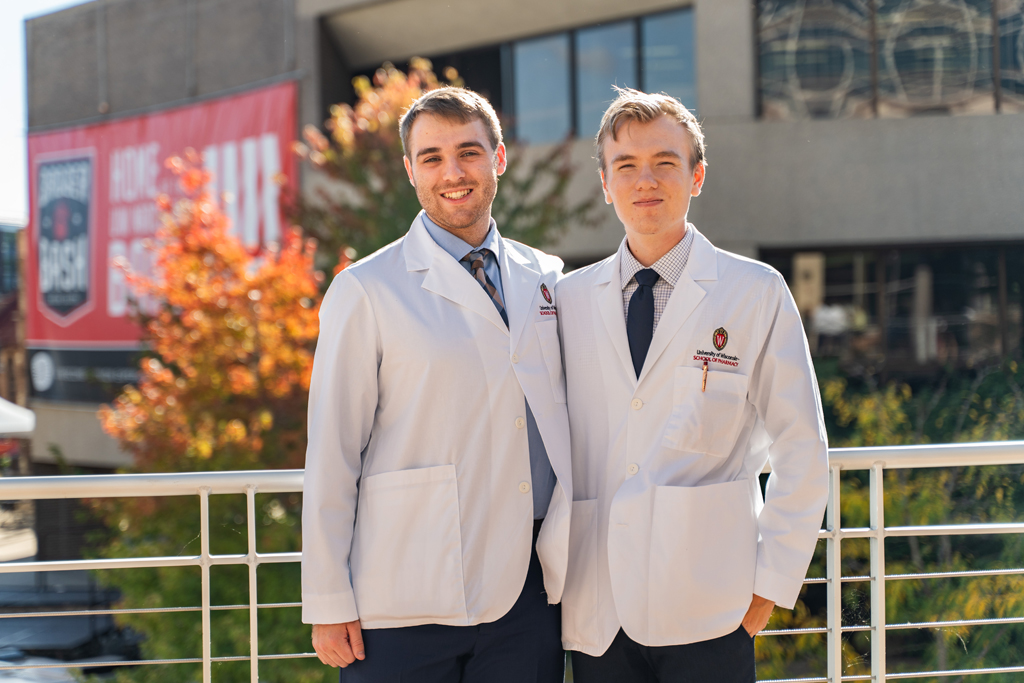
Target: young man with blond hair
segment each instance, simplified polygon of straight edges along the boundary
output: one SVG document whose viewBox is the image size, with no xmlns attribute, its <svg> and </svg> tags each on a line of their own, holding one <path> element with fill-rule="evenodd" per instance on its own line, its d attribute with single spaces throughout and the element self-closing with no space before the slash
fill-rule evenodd
<svg viewBox="0 0 1024 683">
<path fill-rule="evenodd" d="M 681 103 L 670 97 L 623 89 L 603 117 L 596 148 L 605 198 L 614 208 L 627 233 L 616 255 L 570 274 L 558 283 L 559 328 L 564 349 L 574 484 L 568 573 L 563 597 L 563 645 L 572 652 L 575 683 L 754 683 L 753 636 L 766 625 L 775 604 L 792 609 L 812 555 L 827 497 L 827 446 L 818 391 L 799 315 L 782 276 L 766 265 L 719 250 L 686 219 L 690 201 L 700 194 L 706 171 L 704 137 L 697 120 Z M 763 497 L 758 477 L 768 462 L 772 471 Z"/>
<path fill-rule="evenodd" d="M 490 210 L 507 159 L 495 111 L 481 96 L 462 88 L 441 88 L 422 95 L 399 122 L 406 169 L 423 208 L 404 237 L 342 271 L 332 283 L 320 308 L 321 327 L 312 374 L 303 508 L 302 617 L 313 625 L 313 644 L 322 662 L 342 668 L 342 683 L 561 683 L 563 664 L 558 605 L 564 581 L 572 494 L 565 395 L 553 292 L 562 268 L 561 260 L 500 236 Z"/>
</svg>

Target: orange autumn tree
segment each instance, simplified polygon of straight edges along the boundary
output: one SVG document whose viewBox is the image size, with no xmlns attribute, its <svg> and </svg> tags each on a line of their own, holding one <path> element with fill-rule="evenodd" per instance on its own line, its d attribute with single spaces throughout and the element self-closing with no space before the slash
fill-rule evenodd
<svg viewBox="0 0 1024 683">
<path fill-rule="evenodd" d="M 100 417 L 105 430 L 133 455 L 136 468 L 146 471 L 215 470 L 255 467 L 301 467 L 304 453 L 305 404 L 318 328 L 319 275 L 313 268 L 314 241 L 303 239 L 298 229 L 291 230 L 280 245 L 270 245 L 261 256 L 252 255 L 237 239 L 205 188 L 210 178 L 193 151 L 184 158 L 172 158 L 168 164 L 178 176 L 185 197 L 172 206 L 167 198 L 161 198 L 165 224 L 156 237 L 155 264 L 159 279 L 148 279 L 129 272 L 129 282 L 137 296 L 161 302 L 156 313 L 141 319 L 150 356 L 141 363 L 138 387 L 127 387 L 112 406 L 101 408 Z"/>
<path fill-rule="evenodd" d="M 239 242 L 205 188 L 210 179 L 194 151 L 167 162 L 178 176 L 183 197 L 174 203 L 162 197 L 163 225 L 153 244 L 157 277 L 150 279 L 129 272 L 129 282 L 137 298 L 158 302 L 155 312 L 137 315 L 147 344 L 136 386 L 126 386 L 114 403 L 99 410 L 102 426 L 132 456 L 136 472 L 201 471 L 303 467 L 306 405 L 318 321 L 321 275 L 312 266 L 316 244 L 293 228 L 278 245 L 266 245 L 262 254 L 252 254 Z M 109 530 L 94 554 L 103 557 L 192 555 L 199 551 L 198 506 L 194 497 L 94 501 L 93 508 Z M 100 579 L 120 589 L 124 608 L 195 606 L 201 604 L 200 574 L 191 567 L 106 572 Z M 138 613 L 121 616 L 119 623 L 141 634 L 143 659 L 195 658 L 201 651 L 201 624 L 198 613 Z M 294 552 L 300 550 L 300 494 L 257 495 L 258 549 L 262 552 Z M 246 553 L 245 499 L 241 496 L 210 497 L 211 553 L 220 554 Z M 260 652 L 308 652 L 310 634 L 296 608 L 260 610 Z M 258 574 L 260 603 L 294 603 L 300 600 L 298 563 L 261 565 Z M 212 618 L 213 654 L 248 655 L 249 649 L 248 617 L 244 611 L 214 611 Z M 335 679 L 316 659 L 260 663 L 260 680 L 311 683 Z M 213 567 L 211 599 L 214 606 L 248 603 L 247 567 Z M 197 666 L 180 664 L 119 669 L 117 681 L 183 683 L 199 679 Z M 218 681 L 249 681 L 247 663 L 215 663 L 214 675 Z"/>
</svg>

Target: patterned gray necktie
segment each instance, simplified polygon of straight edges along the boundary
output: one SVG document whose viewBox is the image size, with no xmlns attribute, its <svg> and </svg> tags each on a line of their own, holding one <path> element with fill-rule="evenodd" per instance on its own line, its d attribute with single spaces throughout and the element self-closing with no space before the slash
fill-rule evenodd
<svg viewBox="0 0 1024 683">
<path fill-rule="evenodd" d="M 471 274 L 479 283 L 488 294 L 498 311 L 508 328 L 508 320 L 503 301 L 500 293 L 487 276 L 484 265 L 486 257 L 492 253 L 489 249 L 481 248 L 470 252 L 460 260 L 470 265 Z"/>
</svg>

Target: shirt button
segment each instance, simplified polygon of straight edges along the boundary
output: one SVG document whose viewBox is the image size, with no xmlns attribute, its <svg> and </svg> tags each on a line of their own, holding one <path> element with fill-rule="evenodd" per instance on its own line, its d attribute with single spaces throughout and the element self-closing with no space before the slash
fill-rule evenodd
<svg viewBox="0 0 1024 683">
<path fill-rule="evenodd" d="M 517 354 L 513 354 L 511 358 L 511 360 L 513 364 L 517 364 L 519 362 L 519 358 Z"/>
<path fill-rule="evenodd" d="M 634 463 L 628 466 L 627 471 L 629 475 L 636 475 L 639 470 L 639 466 Z"/>
<path fill-rule="evenodd" d="M 519 484 L 519 491 L 523 493 L 529 493 L 531 487 L 529 482 L 524 481 Z"/>
<path fill-rule="evenodd" d="M 520 429 L 524 427 L 526 423 L 525 419 L 521 417 L 517 417 L 515 421 L 515 426 Z"/>
<path fill-rule="evenodd" d="M 631 405 L 634 410 L 640 410 L 643 406 L 644 405 L 642 400 L 638 399 L 634 399 L 631 404 Z"/>
</svg>

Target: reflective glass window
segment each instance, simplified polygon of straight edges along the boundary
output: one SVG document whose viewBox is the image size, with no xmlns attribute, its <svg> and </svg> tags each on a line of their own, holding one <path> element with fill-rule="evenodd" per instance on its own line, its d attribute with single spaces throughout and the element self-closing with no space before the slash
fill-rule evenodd
<svg viewBox="0 0 1024 683">
<path fill-rule="evenodd" d="M 513 123 L 518 140 L 539 144 L 555 142 L 565 139 L 571 132 L 571 115 L 570 48 L 568 33 L 514 43 L 513 50 L 514 108 L 515 115 Z"/>
<path fill-rule="evenodd" d="M 872 90 L 870 60 L 870 10 L 867 0 L 758 0 L 758 18 L 761 108 L 763 117 L 773 119 L 866 117 L 872 115 Z"/>
<path fill-rule="evenodd" d="M 962 114 L 994 112 L 994 97 L 992 71 L 992 11 L 990 0 L 960 0 L 956 2 L 909 0 L 875 0 L 877 9 L 879 114 L 883 116 L 900 116 L 935 113 Z"/>
<path fill-rule="evenodd" d="M 1002 105 L 1002 111 L 1013 112 L 1024 112 L 1024 0 L 1003 0 L 998 4 L 999 12 L 998 18 L 1000 78 Z"/>
<path fill-rule="evenodd" d="M 647 92 L 663 92 L 678 99 L 691 110 L 697 110 L 695 75 L 693 11 L 688 9 L 645 17 L 641 20 L 642 59 L 641 64 L 641 87 Z"/>
<path fill-rule="evenodd" d="M 615 97 L 612 85 L 637 88 L 637 59 L 635 22 L 627 21 L 578 31 L 576 37 L 577 42 L 576 63 L 577 89 L 577 133 L 579 137 L 596 137 L 604 111 Z"/>
</svg>

